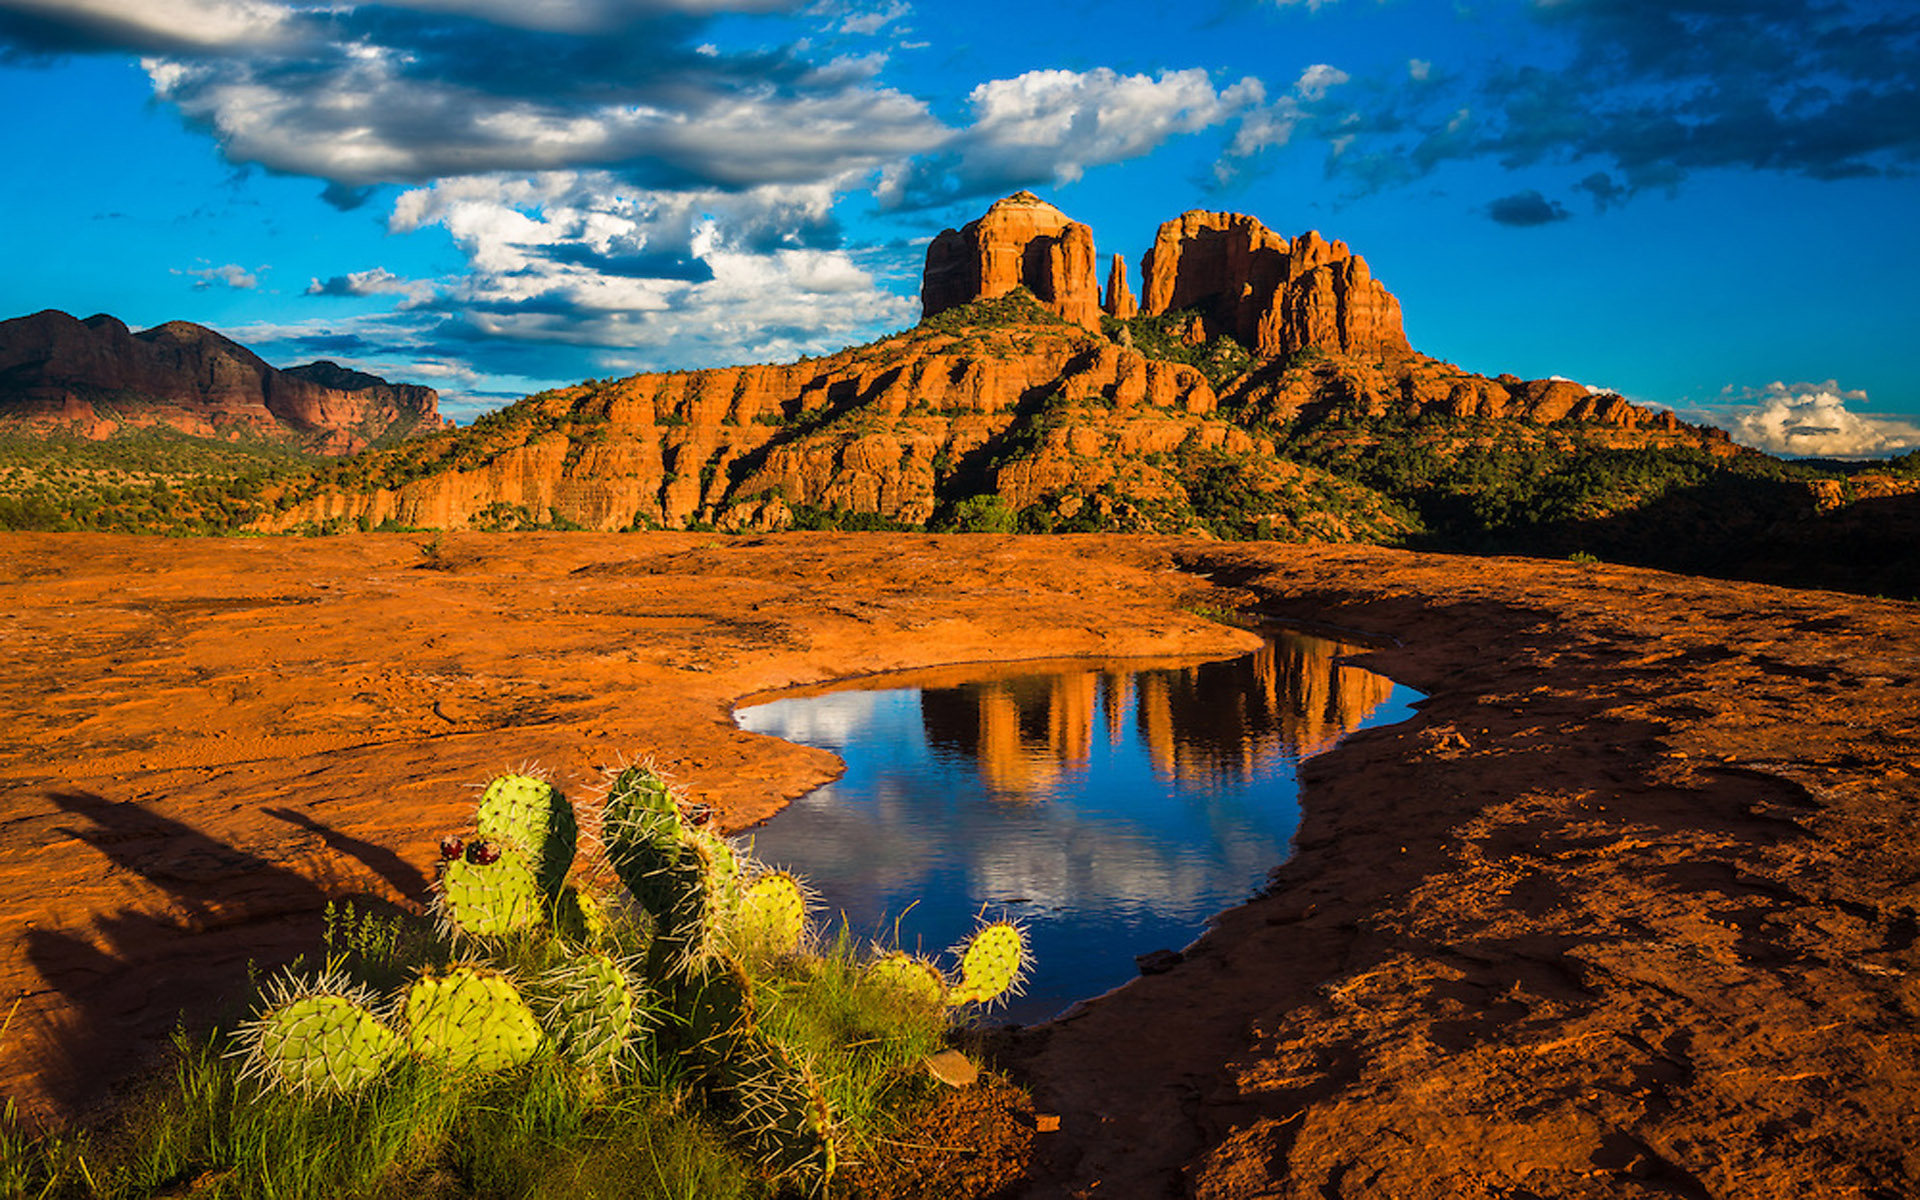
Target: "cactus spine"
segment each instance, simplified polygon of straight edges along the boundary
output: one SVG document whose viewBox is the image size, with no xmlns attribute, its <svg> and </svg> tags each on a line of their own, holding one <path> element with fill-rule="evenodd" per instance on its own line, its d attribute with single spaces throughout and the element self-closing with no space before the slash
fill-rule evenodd
<svg viewBox="0 0 1920 1200">
<path fill-rule="evenodd" d="M 266 1010 L 239 1030 L 247 1061 L 242 1074 L 288 1091 L 338 1095 L 354 1093 L 377 1079 L 405 1051 L 402 1040 L 373 1013 L 371 992 L 336 975 L 326 975 L 307 985 L 284 975 L 269 985 Z"/>
<path fill-rule="evenodd" d="M 401 1003 L 410 1050 L 418 1058 L 454 1071 L 495 1072 L 529 1062 L 545 1040 L 536 1017 L 509 978 L 503 972 L 476 965 L 460 965 L 439 974 L 424 974 L 408 989 Z"/>
<path fill-rule="evenodd" d="M 973 1003 L 989 1006 L 1021 991 L 1027 964 L 1027 949 L 1024 931 L 1011 921 L 998 921 L 983 925 L 955 950 L 961 955 L 960 978 L 947 999 L 950 1007 Z"/>
<path fill-rule="evenodd" d="M 525 854 L 542 891 L 551 897 L 558 894 L 574 858 L 579 829 L 573 809 L 561 793 L 546 780 L 518 774 L 498 777 L 487 786 L 475 810 L 476 828 L 480 837 L 520 848 Z"/>
</svg>

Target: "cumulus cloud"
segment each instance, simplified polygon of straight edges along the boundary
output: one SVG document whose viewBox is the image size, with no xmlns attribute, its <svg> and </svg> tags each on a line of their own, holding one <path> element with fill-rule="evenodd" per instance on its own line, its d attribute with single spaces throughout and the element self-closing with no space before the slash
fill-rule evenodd
<svg viewBox="0 0 1920 1200">
<path fill-rule="evenodd" d="M 1529 189 L 1491 201 L 1487 207 L 1487 214 L 1496 223 L 1511 227 L 1531 227 L 1567 220 L 1572 215 L 1559 202 L 1547 200 L 1538 190 Z"/>
<path fill-rule="evenodd" d="M 903 0 L 894 0 L 884 8 L 857 12 L 848 15 L 838 27 L 839 32 L 872 36 L 887 26 L 903 20 L 912 10 Z"/>
<path fill-rule="evenodd" d="M 1047 182 L 1058 184 L 1076 181 L 1090 168 L 1146 155 L 1173 137 L 1217 126 L 1265 98 L 1259 81 L 1250 77 L 1218 90 L 1202 68 L 1129 76 L 1104 67 L 1088 71 L 1038 70 L 978 85 L 969 93 L 970 124 L 945 140 L 939 152 L 893 166 L 876 193 L 894 207 L 937 203 Z"/>
<path fill-rule="evenodd" d="M 385 295 L 400 295 L 411 305 L 423 303 L 433 296 L 435 287 L 429 282 L 404 279 L 381 266 L 370 269 L 331 277 L 324 281 L 314 277 L 303 294 L 311 296 L 358 297 Z"/>
<path fill-rule="evenodd" d="M 1872 458 L 1900 454 L 1920 447 L 1920 425 L 1897 419 L 1864 416 L 1848 406 L 1866 404 L 1868 397 L 1863 390 L 1842 390 L 1834 379 L 1818 383 L 1771 383 L 1762 388 L 1727 393 L 1735 403 L 1723 409 L 1736 441 L 1774 454 L 1799 457 Z"/>
<path fill-rule="evenodd" d="M 197 280 L 193 285 L 194 290 L 201 291 L 217 286 L 223 286 L 238 290 L 252 290 L 258 286 L 258 278 L 254 272 L 235 264 L 218 265 L 174 270 L 173 274 L 190 276 Z"/>
<path fill-rule="evenodd" d="M 350 187 L 494 172 L 616 166 L 648 185 L 747 187 L 762 183 L 815 181 L 878 166 L 941 139 L 945 131 L 917 98 L 864 81 L 866 72 L 835 63 L 821 69 L 783 60 L 731 61 L 679 48 L 622 43 L 623 49 L 521 33 L 503 41 L 487 36 L 448 38 L 436 46 L 362 39 L 295 62 L 250 58 L 144 60 L 156 94 L 214 133 L 228 158 Z M 547 42 L 549 52 L 507 43 Z"/>
<path fill-rule="evenodd" d="M 298 18 L 283 4 L 260 0 L 143 0 L 138 4 L 119 0 L 0 0 L 0 49 L 8 43 L 30 52 L 49 54 L 119 51 L 198 54 L 212 51 L 274 48 L 297 40 Z"/>
<path fill-rule="evenodd" d="M 842 247 L 831 185 L 770 185 L 739 192 L 712 189 L 678 192 L 636 189 L 603 172 L 555 172 L 532 176 L 469 177 L 409 190 L 397 199 L 388 225 L 395 234 L 442 227 L 467 259 L 468 271 L 440 289 L 428 307 L 444 314 L 431 336 L 449 354 L 461 346 L 484 359 L 502 344 L 567 345 L 618 353 L 621 365 L 636 369 L 767 361 L 833 350 L 881 329 L 909 324 L 918 314 L 917 303 L 883 289 L 873 272 Z"/>
</svg>

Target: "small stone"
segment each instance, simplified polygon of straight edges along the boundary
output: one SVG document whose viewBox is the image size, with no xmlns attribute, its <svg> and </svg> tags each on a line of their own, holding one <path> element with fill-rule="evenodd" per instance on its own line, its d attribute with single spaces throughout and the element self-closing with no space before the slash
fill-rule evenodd
<svg viewBox="0 0 1920 1200">
<path fill-rule="evenodd" d="M 1168 972 L 1184 960 L 1180 952 L 1162 948 L 1135 957 L 1136 966 L 1141 975 L 1153 975 Z"/>
<path fill-rule="evenodd" d="M 978 1079 L 978 1068 L 960 1051 L 948 1049 L 925 1057 L 923 1063 L 934 1078 L 949 1087 L 960 1088 L 972 1085 Z"/>
</svg>

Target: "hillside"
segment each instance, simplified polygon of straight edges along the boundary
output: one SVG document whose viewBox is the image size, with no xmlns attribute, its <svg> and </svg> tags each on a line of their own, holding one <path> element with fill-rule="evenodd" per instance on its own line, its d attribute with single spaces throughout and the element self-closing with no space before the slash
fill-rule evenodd
<svg viewBox="0 0 1920 1200">
<path fill-rule="evenodd" d="M 100 440 L 128 431 L 166 429 L 195 438 L 284 448 L 313 454 L 342 455 L 442 428 L 437 392 L 429 388 L 394 383 L 324 361 L 284 370 L 274 368 L 245 347 L 205 327 L 177 320 L 135 333 L 117 318 L 101 313 L 81 321 L 54 309 L 0 322 L 0 431 L 21 437 L 53 434 Z"/>
<path fill-rule="evenodd" d="M 1500 427 L 1496 440 L 1565 449 L 1651 447 L 1734 456 L 1726 437 L 1567 382 L 1477 377 L 1408 348 L 1397 302 L 1346 246 L 1309 233 L 1288 241 L 1241 214 L 1190 213 L 1166 225 L 1145 259 L 1145 306 L 1135 306 L 1118 261 L 1104 301 L 1097 295 L 1090 230 L 1023 192 L 994 204 L 980 220 L 941 234 L 929 247 L 921 325 L 864 347 L 805 362 L 597 380 L 530 397 L 467 428 L 358 458 L 289 493 L 262 530 L 340 527 L 523 528 L 962 528 L 1055 531 L 1201 532 L 1228 538 L 1371 542 L 1407 540 L 1425 529 L 1418 512 L 1317 449 L 1331 438 L 1352 446 L 1382 422 L 1436 422 L 1471 444 L 1488 438 L 1473 422 Z"/>
</svg>

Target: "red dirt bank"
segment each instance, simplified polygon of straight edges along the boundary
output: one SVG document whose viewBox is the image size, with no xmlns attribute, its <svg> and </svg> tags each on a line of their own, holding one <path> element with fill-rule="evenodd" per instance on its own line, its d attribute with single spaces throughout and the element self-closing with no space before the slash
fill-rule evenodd
<svg viewBox="0 0 1920 1200">
<path fill-rule="evenodd" d="M 1180 602 L 1228 597 L 1401 640 L 1366 661 L 1433 696 L 1410 723 L 1359 735 L 1308 764 L 1300 850 L 1267 897 L 1235 910 L 1171 973 L 1141 979 L 1076 1019 L 1014 1038 L 1009 1060 L 1062 1130 L 1036 1136 L 1027 1194 L 1113 1196 L 1903 1196 L 1920 1190 L 1915 967 L 1920 666 L 1914 606 L 1597 566 L 1155 539 L 799 535 L 723 540 L 697 535 L 458 535 L 433 557 L 412 537 L 218 542 L 11 534 L 0 538 L 0 606 L 13 662 L 0 739 L 0 998 L 26 997 L 0 1049 L 0 1088 L 51 1112 L 90 1101 L 185 1010 L 205 1014 L 243 978 L 247 957 L 272 960 L 313 939 L 324 896 L 355 889 L 418 899 L 441 827 L 459 823 L 468 783 L 535 759 L 577 790 L 622 755 L 653 755 L 741 827 L 833 773 L 828 756 L 738 732 L 725 718 L 733 698 L 783 684 L 941 662 L 1080 654 L 1232 653 L 1244 637 L 1181 612 Z"/>
</svg>

